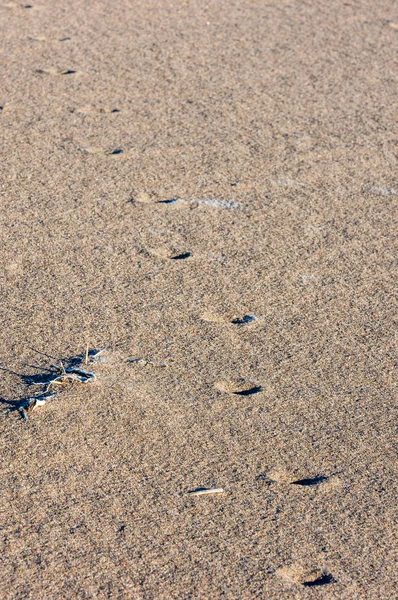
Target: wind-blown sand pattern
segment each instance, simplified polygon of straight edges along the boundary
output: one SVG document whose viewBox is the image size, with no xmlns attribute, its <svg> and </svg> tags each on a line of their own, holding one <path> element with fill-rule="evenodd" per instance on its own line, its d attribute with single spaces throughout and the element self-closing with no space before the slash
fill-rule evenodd
<svg viewBox="0 0 398 600">
<path fill-rule="evenodd" d="M 396 279 L 395 218 L 398 193 L 396 130 L 397 102 L 396 78 L 397 10 L 392 0 L 344 2 L 251 0 L 167 1 L 0 0 L 2 83 L 0 90 L 0 350 L 0 551 L 1 599 L 236 600 L 380 600 L 396 598 L 396 415 L 394 387 Z"/>
</svg>

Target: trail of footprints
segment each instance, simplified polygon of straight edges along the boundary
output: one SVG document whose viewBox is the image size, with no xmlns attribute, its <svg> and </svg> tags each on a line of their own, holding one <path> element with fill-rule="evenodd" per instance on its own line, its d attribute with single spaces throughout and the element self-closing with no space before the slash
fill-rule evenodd
<svg viewBox="0 0 398 600">
<path fill-rule="evenodd" d="M 85 358 L 81 355 L 69 360 L 69 367 L 53 365 L 53 372 L 50 377 L 41 375 L 33 385 L 45 385 L 45 390 L 41 393 L 29 396 L 21 401 L 13 401 L 7 402 L 20 412 L 26 421 L 27 415 L 57 394 L 49 387 L 70 382 L 84 383 L 95 380 L 95 375 L 81 368 Z M 144 204 L 156 204 L 168 206 L 203 206 L 212 208 L 229 210 L 243 208 L 239 203 L 213 198 L 188 200 L 176 197 L 163 199 L 154 194 L 139 192 L 129 201 Z M 335 579 L 327 570 L 316 567 L 307 568 L 300 565 L 293 565 L 276 569 L 276 574 L 304 587 L 315 587 L 335 583 Z M 334 476 L 318 475 L 299 478 L 282 470 L 270 470 L 258 476 L 256 480 L 264 480 L 271 484 L 289 485 L 306 488 L 339 484 L 339 480 Z M 214 385 L 215 389 L 222 393 L 245 397 L 260 394 L 264 388 L 257 383 L 243 378 L 236 379 L 216 381 Z M 253 326 L 263 318 L 250 314 L 230 315 L 205 312 L 200 318 L 210 323 L 228 325 L 239 328 Z M 156 248 L 148 251 L 152 255 L 159 258 L 175 261 L 182 261 L 192 258 L 192 252 L 187 250 L 179 251 L 175 249 Z M 85 115 L 118 114 L 120 109 L 100 106 L 82 106 L 70 111 Z M 73 69 L 59 69 L 52 67 L 36 69 L 36 74 L 41 75 L 76 77 L 81 77 L 83 72 Z M 101 154 L 107 156 L 118 156 L 126 152 L 121 148 L 106 149 L 93 147 L 80 147 L 78 151 L 89 154 Z M 190 496 L 207 496 L 224 492 L 223 488 L 197 488 L 185 493 Z M 166 363 L 155 363 L 149 359 L 125 359 L 132 364 L 157 367 L 167 367 Z M 69 42 L 71 37 L 49 38 L 38 36 L 28 38 L 38 42 Z M 398 192 L 393 190 L 368 186 L 367 191 L 389 196 Z M 33 9 L 33 5 L 14 2 L 8 2 L 5 7 L 20 9 Z M 99 351 L 93 350 L 88 353 L 89 362 L 99 362 L 104 359 Z M 285 187 L 304 184 L 300 182 L 286 179 L 271 182 Z"/>
</svg>

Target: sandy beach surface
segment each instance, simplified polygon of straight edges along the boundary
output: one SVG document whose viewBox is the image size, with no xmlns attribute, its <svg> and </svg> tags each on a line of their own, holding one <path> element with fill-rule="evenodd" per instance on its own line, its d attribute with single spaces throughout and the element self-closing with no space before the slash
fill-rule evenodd
<svg viewBox="0 0 398 600">
<path fill-rule="evenodd" d="M 139 600 L 294 599 L 391 600 L 397 596 L 396 489 L 396 412 L 393 391 L 396 250 L 397 150 L 398 9 L 392 0 L 317 1 L 313 0 L 33 0 L 0 2 L 1 27 L 0 352 L 0 596 L 2 600 L 111 599 Z M 48 390 L 58 392 L 41 406 L 31 409 Z M 95 373 L 95 380 L 75 373 L 73 367 Z"/>
</svg>

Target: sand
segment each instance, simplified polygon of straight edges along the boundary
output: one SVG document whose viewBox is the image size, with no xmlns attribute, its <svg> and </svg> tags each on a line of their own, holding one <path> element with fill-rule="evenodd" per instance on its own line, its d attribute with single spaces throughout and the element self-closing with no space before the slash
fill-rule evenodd
<svg viewBox="0 0 398 600">
<path fill-rule="evenodd" d="M 0 567 L 2 599 L 145 599 L 391 599 L 396 597 L 395 493 L 394 330 L 394 211 L 398 197 L 396 150 L 398 12 L 393 1 L 341 1 L 178 0 L 34 0 L 30 3 L 0 2 L 2 69 L 0 96 L 1 145 L 0 280 L 1 449 Z M 31 386 L 49 376 L 50 363 L 85 353 L 86 348 L 105 349 L 102 362 L 88 364 L 97 380 L 60 386 L 58 395 L 33 411 L 26 424 L 16 406 L 45 386 Z M 222 492 L 189 495 L 191 491 L 214 489 Z"/>
</svg>

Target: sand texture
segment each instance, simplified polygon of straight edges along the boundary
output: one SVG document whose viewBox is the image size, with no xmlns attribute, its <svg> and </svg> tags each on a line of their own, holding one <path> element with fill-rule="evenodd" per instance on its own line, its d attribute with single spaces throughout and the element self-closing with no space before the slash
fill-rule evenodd
<svg viewBox="0 0 398 600">
<path fill-rule="evenodd" d="M 1 0 L 0 187 L 0 600 L 116 599 L 121 600 L 316 600 L 391 600 L 397 597 L 396 488 L 396 410 L 394 399 L 396 268 L 398 14 L 393 0 L 302 0 L 34 0 L 27 2 Z"/>
</svg>

